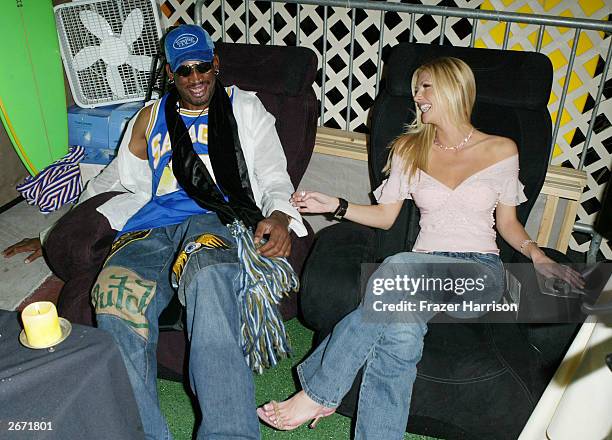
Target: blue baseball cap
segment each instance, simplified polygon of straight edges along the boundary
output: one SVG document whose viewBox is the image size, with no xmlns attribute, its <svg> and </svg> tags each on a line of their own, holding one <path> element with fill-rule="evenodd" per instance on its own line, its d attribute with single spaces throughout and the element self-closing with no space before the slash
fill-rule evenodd
<svg viewBox="0 0 612 440">
<path fill-rule="evenodd" d="M 214 54 L 214 44 L 210 36 L 202 27 L 195 25 L 181 25 L 167 33 L 164 46 L 167 61 L 173 73 L 182 64 L 187 61 L 192 61 L 212 62 Z"/>
</svg>

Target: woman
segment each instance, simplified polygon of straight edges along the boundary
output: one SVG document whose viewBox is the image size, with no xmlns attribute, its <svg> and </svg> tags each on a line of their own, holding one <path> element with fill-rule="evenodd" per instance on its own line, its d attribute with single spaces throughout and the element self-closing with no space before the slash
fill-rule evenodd
<svg viewBox="0 0 612 440">
<path fill-rule="evenodd" d="M 496 303 L 503 291 L 503 269 L 495 239 L 494 225 L 507 242 L 532 260 L 537 270 L 547 276 L 558 276 L 579 287 L 583 282 L 578 273 L 557 265 L 545 255 L 529 237 L 516 217 L 515 206 L 525 200 L 518 174 L 517 146 L 511 139 L 486 134 L 474 128 L 470 122 L 475 96 L 475 81 L 472 71 L 463 61 L 453 58 L 440 58 L 418 68 L 413 75 L 412 84 L 417 116 L 407 131 L 393 142 L 387 165 L 388 179 L 374 192 L 378 205 L 356 205 L 321 193 L 301 191 L 294 194 L 291 200 L 301 213 L 330 213 L 367 226 L 387 229 L 392 226 L 400 211 L 404 199 L 413 198 L 421 213 L 421 230 L 412 251 L 398 254 L 386 259 L 370 279 L 363 303 L 336 325 L 332 333 L 297 369 L 303 390 L 284 402 L 271 402 L 257 409 L 260 418 L 275 428 L 285 430 L 294 429 L 307 421 L 331 415 L 350 388 L 357 372 L 364 367 L 358 406 L 355 439 L 402 439 L 406 425 L 411 394 L 428 322 L 439 310 L 453 310 L 455 316 L 476 316 L 480 315 L 460 307 L 465 298 L 456 288 L 450 295 L 439 288 L 435 292 L 419 291 L 407 296 L 414 305 L 425 304 L 405 311 L 375 314 L 375 302 L 384 297 L 375 289 L 385 284 L 378 280 L 392 280 L 406 276 L 414 279 L 446 274 L 455 281 L 466 275 L 486 281 L 480 299 L 481 303 Z"/>
</svg>

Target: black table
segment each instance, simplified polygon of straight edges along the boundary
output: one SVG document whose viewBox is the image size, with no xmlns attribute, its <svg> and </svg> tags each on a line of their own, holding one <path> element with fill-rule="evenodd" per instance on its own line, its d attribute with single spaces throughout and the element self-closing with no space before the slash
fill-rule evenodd
<svg viewBox="0 0 612 440">
<path fill-rule="evenodd" d="M 124 364 L 118 348 L 109 334 L 96 328 L 74 325 L 67 339 L 52 349 L 31 350 L 21 345 L 18 339 L 21 327 L 18 313 L 0 310 L 0 439 L 59 439 L 63 440 L 80 439 L 144 439 L 143 428 Z"/>
</svg>

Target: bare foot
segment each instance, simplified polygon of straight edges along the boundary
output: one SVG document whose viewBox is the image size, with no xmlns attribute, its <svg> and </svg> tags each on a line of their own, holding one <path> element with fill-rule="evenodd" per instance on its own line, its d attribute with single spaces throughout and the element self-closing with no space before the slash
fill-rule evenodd
<svg viewBox="0 0 612 440">
<path fill-rule="evenodd" d="M 292 430 L 311 420 L 316 420 L 322 417 L 329 416 L 335 412 L 335 408 L 329 408 L 318 404 L 308 397 L 304 391 L 301 391 L 289 399 L 279 403 L 274 401 L 268 403 L 257 409 L 258 415 L 262 421 L 275 428 L 281 430 Z"/>
</svg>

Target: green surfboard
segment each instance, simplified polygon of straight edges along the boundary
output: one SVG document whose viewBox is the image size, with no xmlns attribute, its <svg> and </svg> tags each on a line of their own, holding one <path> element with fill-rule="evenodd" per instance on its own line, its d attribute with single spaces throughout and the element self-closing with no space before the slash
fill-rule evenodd
<svg viewBox="0 0 612 440">
<path fill-rule="evenodd" d="M 15 149 L 30 174 L 35 175 L 46 166 L 65 155 L 68 150 L 67 110 L 61 58 L 51 0 L 5 0 L 0 15 L 0 27 L 3 37 L 3 60 L 0 64 L 0 117 Z"/>
</svg>

